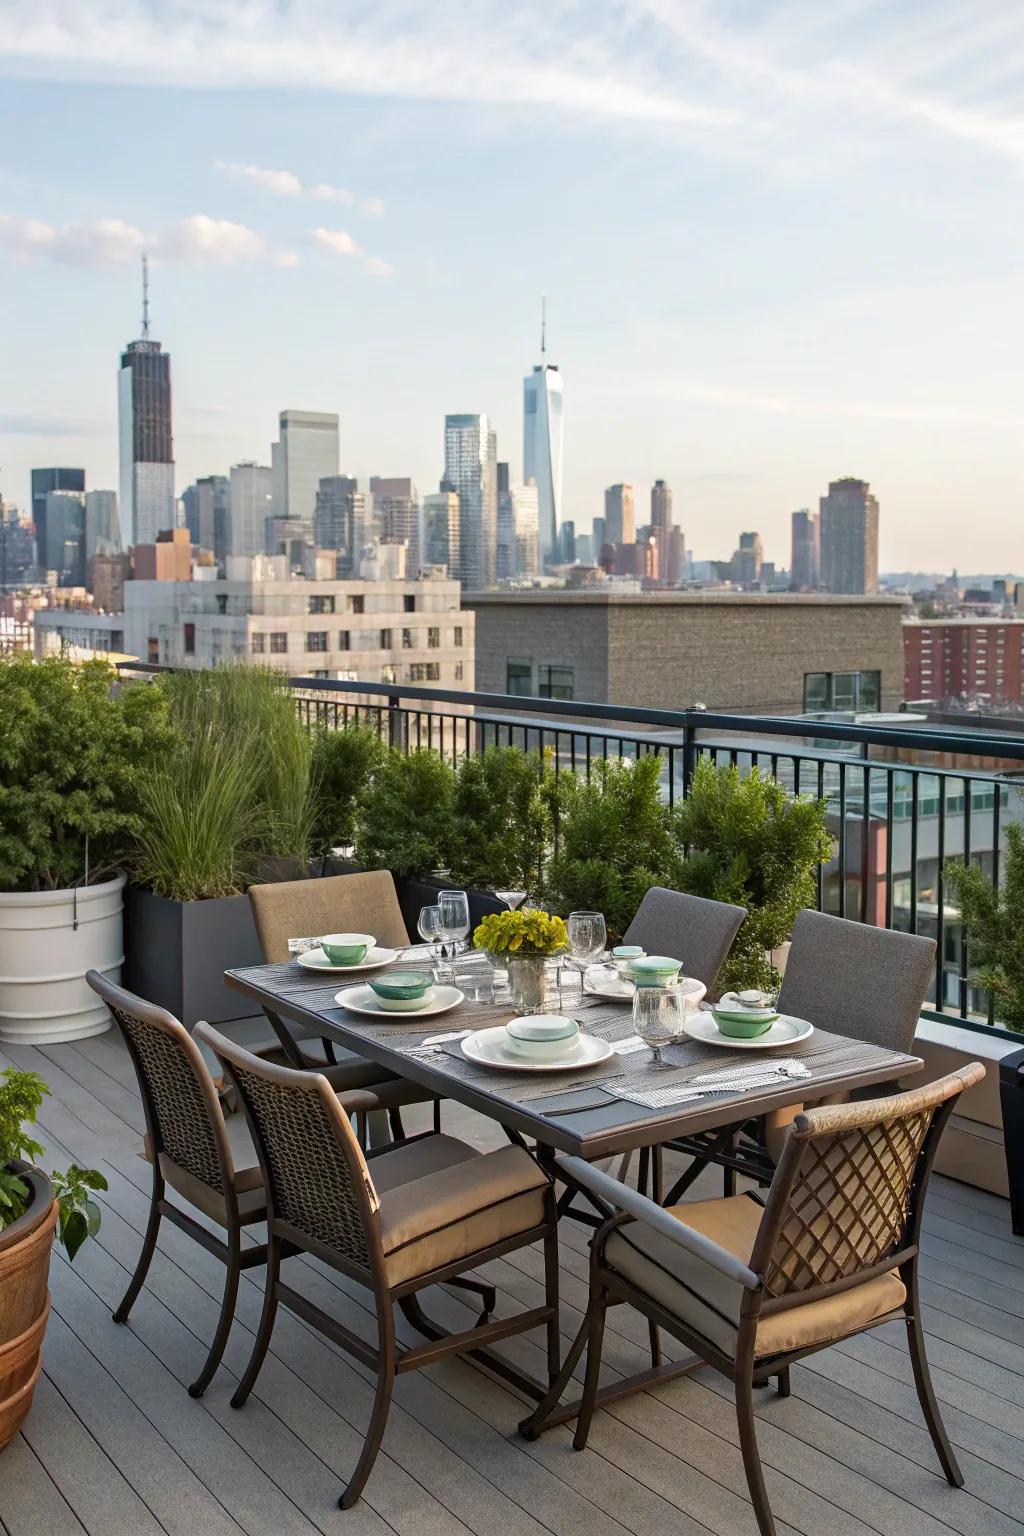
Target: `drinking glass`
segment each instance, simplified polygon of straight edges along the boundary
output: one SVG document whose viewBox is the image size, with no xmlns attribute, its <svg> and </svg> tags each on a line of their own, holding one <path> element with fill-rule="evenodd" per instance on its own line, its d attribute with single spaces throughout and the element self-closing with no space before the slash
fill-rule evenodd
<svg viewBox="0 0 1024 1536">
<path fill-rule="evenodd" d="M 503 902 L 510 911 L 516 911 L 526 899 L 528 894 L 526 890 L 520 889 L 502 889 L 494 891 L 494 895 Z"/>
<path fill-rule="evenodd" d="M 440 915 L 439 934 L 443 945 L 451 944 L 451 957 L 452 963 L 459 951 L 459 943 L 466 938 L 470 929 L 470 917 L 467 893 L 461 890 L 443 890 L 438 895 L 438 906 Z M 454 980 L 454 962 L 451 967 Z"/>
<path fill-rule="evenodd" d="M 652 1049 L 653 1061 L 656 1066 L 668 1065 L 661 1056 L 661 1050 L 684 1035 L 685 1000 L 676 987 L 637 987 L 633 998 L 633 1022 L 636 1033 L 643 1042 Z"/>
<path fill-rule="evenodd" d="M 435 904 L 422 907 L 419 914 L 417 925 L 419 935 L 429 947 L 432 962 L 436 971 L 441 958 L 441 940 L 440 933 L 441 919 L 439 906 Z"/>
<path fill-rule="evenodd" d="M 585 980 L 586 969 L 603 955 L 606 946 L 607 936 L 605 919 L 602 913 L 593 911 L 574 911 L 568 916 L 567 927 L 571 961 L 579 971 L 581 1000 L 586 999 Z"/>
</svg>

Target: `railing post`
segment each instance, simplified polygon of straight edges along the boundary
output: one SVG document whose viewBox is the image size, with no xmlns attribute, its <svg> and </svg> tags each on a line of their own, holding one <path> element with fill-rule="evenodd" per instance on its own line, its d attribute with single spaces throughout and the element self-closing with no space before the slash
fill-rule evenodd
<svg viewBox="0 0 1024 1536">
<path fill-rule="evenodd" d="M 396 697 L 388 697 L 388 737 L 389 745 L 404 752 L 407 750 L 404 727 L 404 718 L 401 708 L 401 700 Z"/>
<path fill-rule="evenodd" d="M 695 771 L 697 760 L 697 747 L 695 730 L 691 720 L 691 712 L 687 710 L 684 716 L 682 749 L 683 761 L 682 794 L 685 800 L 689 795 L 692 779 Z"/>
</svg>

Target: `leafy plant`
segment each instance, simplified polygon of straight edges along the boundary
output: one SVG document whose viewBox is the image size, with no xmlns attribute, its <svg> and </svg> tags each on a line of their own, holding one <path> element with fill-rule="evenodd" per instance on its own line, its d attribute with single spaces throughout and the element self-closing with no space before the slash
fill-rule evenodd
<svg viewBox="0 0 1024 1536">
<path fill-rule="evenodd" d="M 568 941 L 566 925 L 563 918 L 535 909 L 491 913 L 485 915 L 473 933 L 473 946 L 494 954 L 551 955 L 563 952 L 567 947 Z"/>
<path fill-rule="evenodd" d="M 687 798 L 675 810 L 676 836 L 690 850 L 680 872 L 680 888 L 698 895 L 747 907 L 748 911 L 722 972 L 721 985 L 772 988 L 780 979 L 766 952 L 786 942 L 798 911 L 815 901 L 815 869 L 831 856 L 832 840 L 826 826 L 826 801 L 792 795 L 778 780 L 755 769 L 743 777 L 735 766 L 718 767 L 705 755 L 696 766 Z"/>
<path fill-rule="evenodd" d="M 998 1021 L 1012 1031 L 1024 1032 L 1024 825 L 1012 822 L 1007 825 L 1003 886 L 997 889 L 990 877 L 976 865 L 958 861 L 945 865 L 945 875 L 963 918 L 971 960 L 978 963 L 973 980 L 993 994 Z"/>
<path fill-rule="evenodd" d="M 356 840 L 356 857 L 366 868 L 387 868 L 397 877 L 449 867 L 452 846 L 454 774 L 449 764 L 438 754 L 426 748 L 405 754 L 399 748 L 388 748 L 360 807 Z"/>
<path fill-rule="evenodd" d="M 466 756 L 460 763 L 455 775 L 450 863 L 452 878 L 458 883 L 483 889 L 541 891 L 546 856 L 552 836 L 552 813 L 542 788 L 544 765 L 538 753 L 527 754 L 518 748 L 493 746 L 478 756 Z"/>
<path fill-rule="evenodd" d="M 342 729 L 320 731 L 313 744 L 311 774 L 313 804 L 312 853 L 323 860 L 336 848 L 349 846 L 355 842 L 357 810 L 387 752 L 378 732 L 370 725 L 351 725 Z"/>
<path fill-rule="evenodd" d="M 0 1076 L 0 1231 L 14 1223 L 27 1209 L 30 1185 L 13 1167 L 21 1160 L 36 1160 L 44 1154 L 41 1144 L 28 1134 L 26 1127 L 34 1124 L 44 1097 L 49 1091 L 45 1083 L 37 1074 L 8 1068 Z M 96 1235 L 100 1225 L 102 1211 L 90 1192 L 107 1190 L 107 1180 L 98 1172 L 72 1164 L 64 1173 L 54 1171 L 50 1176 L 55 1196 L 59 1203 L 58 1234 L 71 1262 L 87 1237 Z"/>
<path fill-rule="evenodd" d="M 85 879 L 87 858 L 90 881 L 106 878 L 125 855 L 140 827 L 140 799 L 151 766 L 169 741 L 166 700 L 160 688 L 139 684 L 116 688 L 116 671 L 98 659 L 79 666 L 60 656 L 36 662 L 22 654 L 0 658 L 0 888 L 21 892 L 64 888 Z"/>
<path fill-rule="evenodd" d="M 546 893 L 549 905 L 563 914 L 580 909 L 603 911 L 612 943 L 622 936 L 648 889 L 653 885 L 678 886 L 682 862 L 673 832 L 671 812 L 660 795 L 661 759 L 651 753 L 635 760 L 599 761 L 593 765 L 590 783 L 574 774 L 559 774 L 554 797 L 558 844 L 549 864 Z"/>
</svg>

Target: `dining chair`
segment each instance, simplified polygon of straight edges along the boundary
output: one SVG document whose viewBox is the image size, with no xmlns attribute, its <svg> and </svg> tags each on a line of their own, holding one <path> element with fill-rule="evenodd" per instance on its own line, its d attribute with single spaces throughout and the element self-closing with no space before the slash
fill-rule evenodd
<svg viewBox="0 0 1024 1536">
<path fill-rule="evenodd" d="M 714 992 L 716 981 L 738 931 L 747 913 L 745 908 L 656 886 L 648 890 L 623 937 L 623 944 L 640 945 L 649 953 L 669 955 L 683 962 L 684 974 L 703 982 L 710 993 Z"/>
<path fill-rule="evenodd" d="M 350 931 L 373 933 L 379 944 L 400 949 L 410 943 L 390 871 L 379 870 L 250 886 L 248 895 L 265 964 L 289 961 L 289 938 Z M 394 1135 L 403 1136 L 401 1107 L 418 1103 L 433 1103 L 435 1129 L 439 1129 L 440 1101 L 435 1095 L 325 1038 L 316 1042 L 301 1037 L 274 1010 L 263 1009 L 279 1043 L 285 1063 L 295 1069 L 323 1071 L 337 1092 L 373 1085 L 386 1104 Z"/>
<path fill-rule="evenodd" d="M 872 926 L 806 909 L 795 918 L 789 955 L 778 999 L 779 1012 L 809 1020 L 816 1028 L 906 1054 L 911 1052 L 918 1020 L 934 973 L 936 944 L 931 938 Z M 694 1160 L 668 1194 L 668 1203 L 676 1202 L 709 1162 L 725 1168 L 725 1194 L 734 1193 L 736 1173 L 768 1183 L 792 1121 L 804 1106 L 796 1104 L 749 1128 L 741 1124 L 667 1143 L 667 1148 L 690 1155 Z M 898 1084 L 884 1085 L 896 1092 Z"/>
<path fill-rule="evenodd" d="M 527 1379 L 485 1346 L 539 1326 L 545 1327 L 549 1378 L 557 1373 L 560 1354 L 557 1227 L 552 1180 L 523 1146 L 512 1145 L 484 1154 L 454 1137 L 433 1133 L 365 1155 L 323 1074 L 291 1071 L 253 1056 L 204 1023 L 195 1033 L 220 1060 L 244 1106 L 265 1180 L 267 1235 L 266 1287 L 262 1313 L 251 1357 L 230 1402 L 240 1409 L 255 1384 L 270 1343 L 278 1307 L 282 1304 L 376 1374 L 376 1391 L 364 1445 L 339 1503 L 346 1510 L 356 1503 L 372 1469 L 384 1435 L 396 1376 L 454 1354 L 466 1354 L 521 1388 Z M 305 1253 L 366 1288 L 376 1303 L 376 1348 L 281 1279 L 282 1260 Z M 467 1279 L 464 1272 L 540 1240 L 544 1244 L 545 1304 L 502 1319 L 492 1319 L 494 1288 Z M 486 1293 L 476 1325 L 453 1335 L 442 1330 L 422 1310 L 418 1293 L 442 1281 Z M 403 1346 L 396 1339 L 395 1305 L 427 1343 Z"/>
<path fill-rule="evenodd" d="M 983 1079 L 985 1069 L 977 1061 L 935 1082 L 888 1098 L 815 1108 L 797 1116 L 763 1205 L 750 1193 L 664 1208 L 577 1158 L 558 1158 L 559 1169 L 615 1208 L 592 1242 L 589 1305 L 583 1326 L 547 1396 L 520 1428 L 528 1437 L 538 1433 L 587 1347 L 587 1366 L 573 1446 L 585 1447 L 596 1405 L 606 1310 L 617 1302 L 631 1305 L 734 1382 L 740 1446 L 746 1478 L 761 1536 L 776 1536 L 756 1440 L 753 1389 L 776 1378 L 780 1395 L 789 1396 L 792 1363 L 868 1329 L 903 1319 L 919 1402 L 945 1477 L 958 1488 L 964 1480 L 943 1426 L 926 1359 L 917 1276 L 923 1203 L 938 1140 L 961 1092 Z"/>
</svg>

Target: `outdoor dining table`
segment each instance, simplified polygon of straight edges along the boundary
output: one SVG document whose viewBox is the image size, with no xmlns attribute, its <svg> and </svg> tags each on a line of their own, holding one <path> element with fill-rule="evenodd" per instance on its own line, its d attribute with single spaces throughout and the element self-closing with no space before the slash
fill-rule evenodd
<svg viewBox="0 0 1024 1536">
<path fill-rule="evenodd" d="M 782 1110 L 793 1104 L 844 1096 L 874 1085 L 888 1085 L 923 1068 L 922 1059 L 821 1030 L 779 1051 L 738 1051 L 688 1039 L 663 1049 L 666 1066 L 655 1066 L 647 1049 L 637 1049 L 630 1003 L 590 999 L 578 1010 L 581 1029 L 625 1050 L 590 1068 L 551 1072 L 496 1070 L 467 1060 L 457 1039 L 435 1041 L 435 1037 L 505 1023 L 515 1014 L 510 1004 L 466 1000 L 446 1014 L 423 1018 L 409 1013 L 364 1015 L 339 1007 L 335 997 L 346 978 L 314 972 L 290 961 L 225 971 L 225 981 L 263 1009 L 286 1049 L 296 1051 L 287 1031 L 332 1042 L 498 1123 L 511 1139 L 531 1145 L 544 1168 L 565 1182 L 556 1157 L 561 1153 L 591 1161 L 622 1155 Z M 796 1061 L 810 1074 L 720 1093 L 700 1091 L 691 1080 L 770 1059 Z M 542 1405 L 523 1425 L 533 1434 L 576 1415 L 576 1405 L 552 1401 L 551 1388 L 507 1367 L 500 1372 Z M 602 1388 L 598 1403 L 606 1403 L 695 1369 L 701 1362 L 691 1357 L 661 1363 Z M 582 1346 L 579 1335 L 565 1363 L 574 1365 Z M 565 1366 L 557 1380 L 569 1379 Z"/>
</svg>

